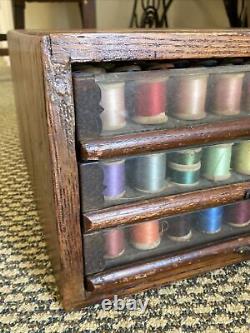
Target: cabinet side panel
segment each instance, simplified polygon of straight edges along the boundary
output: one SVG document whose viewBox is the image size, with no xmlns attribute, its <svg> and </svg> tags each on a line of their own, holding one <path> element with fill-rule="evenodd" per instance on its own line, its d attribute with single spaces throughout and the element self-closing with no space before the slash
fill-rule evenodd
<svg viewBox="0 0 250 333">
<path fill-rule="evenodd" d="M 48 124 L 49 124 L 44 84 L 44 68 L 42 60 L 41 47 L 42 37 L 15 32 L 10 32 L 8 36 L 15 96 L 21 142 L 29 172 L 35 192 L 36 200 L 41 222 L 43 226 L 53 266 L 65 306 L 69 308 L 74 302 L 79 303 L 75 298 L 83 297 L 81 293 L 83 281 L 82 274 L 82 262 L 76 263 L 81 254 L 81 249 L 76 257 L 69 247 L 66 251 L 63 247 L 63 238 L 67 237 L 65 229 L 62 226 L 62 219 L 68 212 L 59 211 L 57 197 L 56 193 L 61 191 L 55 180 L 57 171 L 52 155 L 51 148 L 51 135 Z M 77 267 L 77 272 L 75 273 L 71 266 Z M 80 239 L 80 226 L 78 226 L 79 230 L 77 235 Z M 60 144 L 54 136 L 52 140 Z M 69 228 L 72 221 L 68 221 Z"/>
</svg>

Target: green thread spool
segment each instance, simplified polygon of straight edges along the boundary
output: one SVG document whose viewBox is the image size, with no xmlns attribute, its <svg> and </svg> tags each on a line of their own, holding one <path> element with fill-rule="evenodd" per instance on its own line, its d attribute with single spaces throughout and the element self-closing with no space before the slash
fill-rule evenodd
<svg viewBox="0 0 250 333">
<path fill-rule="evenodd" d="M 183 165 L 170 162 L 168 166 L 169 166 L 170 174 L 171 181 L 176 184 L 184 186 L 193 186 L 197 184 L 198 184 L 200 176 L 201 162 L 191 165 Z"/>
<path fill-rule="evenodd" d="M 158 154 L 147 155 L 136 158 L 135 163 L 135 168 L 134 185 L 136 189 L 143 192 L 147 192 L 152 193 L 161 192 L 166 186 L 166 153 L 156 153 Z"/>
<path fill-rule="evenodd" d="M 234 150 L 233 153 L 233 166 L 235 171 L 241 174 L 246 175 L 250 175 L 250 140 L 245 140 L 247 141 L 243 141 L 236 145 Z"/>
<path fill-rule="evenodd" d="M 178 164 L 185 165 L 192 165 L 197 163 L 200 162 L 201 158 L 202 149 L 200 148 L 195 149 L 182 150 L 175 152 L 170 155 L 171 162 Z"/>
<path fill-rule="evenodd" d="M 228 144 L 224 144 L 216 145 L 208 147 L 203 149 L 202 164 L 202 173 L 203 177 L 209 180 L 216 181 L 221 181 L 230 178 L 231 174 L 230 169 L 232 150 L 232 143 Z"/>
</svg>

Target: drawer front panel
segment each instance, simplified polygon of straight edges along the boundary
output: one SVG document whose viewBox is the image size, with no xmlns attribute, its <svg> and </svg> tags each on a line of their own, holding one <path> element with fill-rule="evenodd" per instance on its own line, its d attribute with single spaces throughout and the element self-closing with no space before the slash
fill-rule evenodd
<svg viewBox="0 0 250 333">
<path fill-rule="evenodd" d="M 164 255 L 176 254 L 180 251 L 187 249 L 189 251 L 201 246 L 207 246 L 219 241 L 225 241 L 229 238 L 246 234 L 250 231 L 250 199 L 227 205 L 219 206 L 197 211 L 191 213 L 172 216 L 165 218 L 143 222 L 127 226 L 105 229 L 84 235 L 83 239 L 85 258 L 85 274 L 91 274 L 132 263 L 134 264 L 138 261 L 151 259 Z"/>
<path fill-rule="evenodd" d="M 81 185 L 81 203 L 83 212 L 110 207 L 122 204 L 130 203 L 155 197 L 160 197 L 206 189 L 229 184 L 244 182 L 250 180 L 250 140 L 242 140 L 234 143 L 225 143 L 197 148 L 172 151 L 106 160 L 93 162 L 83 163 L 79 165 Z"/>
<path fill-rule="evenodd" d="M 119 67 L 108 64 L 101 67 L 83 66 L 81 71 L 76 71 L 73 75 L 75 102 L 77 138 L 84 150 L 88 149 L 85 143 L 98 138 L 114 137 L 122 135 L 163 130 L 185 129 L 193 126 L 204 125 L 239 119 L 250 114 L 250 100 L 248 91 L 250 86 L 250 65 L 234 65 L 205 67 L 198 63 L 194 64 L 196 68 L 175 69 L 179 64 L 157 64 L 152 63 L 148 65 Z M 180 137 L 180 141 L 186 140 Z"/>
</svg>

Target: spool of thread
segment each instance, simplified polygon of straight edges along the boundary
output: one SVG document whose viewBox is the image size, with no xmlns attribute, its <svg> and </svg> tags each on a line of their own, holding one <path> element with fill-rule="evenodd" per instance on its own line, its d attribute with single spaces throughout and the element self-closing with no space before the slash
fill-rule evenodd
<svg viewBox="0 0 250 333">
<path fill-rule="evenodd" d="M 232 150 L 232 145 L 234 145 L 230 143 L 228 144 L 223 144 L 207 147 L 203 149 L 202 164 L 202 174 L 206 179 L 214 181 L 221 181 L 230 178 L 231 174 L 230 169 Z"/>
<path fill-rule="evenodd" d="M 241 174 L 246 175 L 250 175 L 250 140 L 245 140 L 247 141 L 243 141 L 238 144 L 235 145 L 233 153 L 233 166 L 235 171 Z"/>
<path fill-rule="evenodd" d="M 197 163 L 200 162 L 201 158 L 202 149 L 200 148 L 196 148 L 198 149 L 192 149 L 182 150 L 175 152 L 171 153 L 170 158 L 171 162 L 178 164 L 185 165 L 192 165 Z"/>
<path fill-rule="evenodd" d="M 219 232 L 221 230 L 223 219 L 223 207 L 214 207 L 199 212 L 198 214 L 197 212 L 197 225 L 198 229 L 205 233 L 212 234 Z"/>
<path fill-rule="evenodd" d="M 115 200 L 120 198 L 124 195 L 125 191 L 125 160 L 113 160 L 115 161 L 102 162 L 102 166 L 104 174 L 104 188 L 105 186 L 104 194 L 104 198 L 107 200 Z"/>
<path fill-rule="evenodd" d="M 95 75 L 104 73 L 107 71 L 104 68 L 100 67 L 98 67 L 90 65 L 86 65 L 82 67 L 81 70 L 86 73 L 88 73 L 95 74 Z"/>
<path fill-rule="evenodd" d="M 160 243 L 161 240 L 160 235 L 160 225 L 158 220 L 154 220 L 156 221 L 151 221 L 138 224 L 132 227 L 131 228 L 131 241 L 134 247 L 140 250 L 147 250 L 157 248 Z"/>
<path fill-rule="evenodd" d="M 178 119 L 189 120 L 195 120 L 202 119 L 206 117 L 205 107 L 207 87 L 208 75 L 204 74 L 188 75 L 187 74 L 180 77 L 173 77 L 173 86 L 172 111 L 172 115 Z"/>
<path fill-rule="evenodd" d="M 146 155 L 137 157 L 135 160 L 134 186 L 138 190 L 144 192 L 150 193 L 154 193 L 161 192 L 166 186 L 166 153 L 155 153 L 157 154 Z"/>
<path fill-rule="evenodd" d="M 119 129 L 123 128 L 126 124 L 126 120 L 125 97 L 125 82 L 107 82 L 101 81 L 103 82 L 97 82 L 101 90 L 101 103 L 100 103 L 104 110 L 101 114 L 102 123 L 103 127 L 103 130 L 110 131 Z"/>
<path fill-rule="evenodd" d="M 180 217 L 174 217 L 168 220 L 168 225 L 167 234 L 170 239 L 174 241 L 181 242 L 182 242 L 186 241 L 190 239 L 192 235 L 190 220 L 182 216 L 178 216 Z"/>
<path fill-rule="evenodd" d="M 240 202 L 233 205 L 226 206 L 225 209 L 225 216 L 224 218 L 225 222 L 233 226 L 234 227 L 244 227 L 250 224 L 250 200 L 246 200 Z"/>
<path fill-rule="evenodd" d="M 132 72 L 139 71 L 141 70 L 140 66 L 136 65 L 124 65 L 126 66 L 122 66 L 116 67 L 114 71 L 117 72 Z"/>
<path fill-rule="evenodd" d="M 104 237 L 104 243 L 105 251 L 104 258 L 108 259 L 112 259 L 120 256 L 124 253 L 125 247 L 125 242 L 124 231 L 120 229 L 116 228 L 105 232 Z"/>
<path fill-rule="evenodd" d="M 235 115 L 240 113 L 241 105 L 242 86 L 243 82 L 244 73 L 227 73 L 225 74 L 213 74 L 213 77 L 211 79 L 211 86 L 212 90 L 211 97 L 212 107 L 211 111 L 217 115 L 226 116 Z"/>
<path fill-rule="evenodd" d="M 250 74 L 248 71 L 245 75 L 243 85 L 243 96 L 242 111 L 248 113 L 250 113 Z"/>
<path fill-rule="evenodd" d="M 148 81 L 141 80 L 137 82 L 135 90 L 135 113 L 133 119 L 136 123 L 143 124 L 159 124 L 167 122 L 166 108 L 167 104 L 167 77 L 158 77 L 160 78 L 155 78 Z"/>
<path fill-rule="evenodd" d="M 170 178 L 173 183 L 184 186 L 193 186 L 197 184 L 198 184 L 200 176 L 201 162 L 191 165 L 183 165 L 170 162 L 168 165 L 170 174 Z"/>
</svg>

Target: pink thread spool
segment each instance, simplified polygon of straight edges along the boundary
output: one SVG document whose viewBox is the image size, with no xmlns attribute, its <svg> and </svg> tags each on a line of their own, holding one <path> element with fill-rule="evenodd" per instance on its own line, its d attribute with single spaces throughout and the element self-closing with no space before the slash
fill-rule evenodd
<svg viewBox="0 0 250 333">
<path fill-rule="evenodd" d="M 250 224 L 250 200 L 245 200 L 233 205 L 227 206 L 225 208 L 225 222 L 233 226 L 234 227 L 244 227 Z"/>
<path fill-rule="evenodd" d="M 171 106 L 173 116 L 179 119 L 188 120 L 197 120 L 202 119 L 206 117 L 205 106 L 206 101 L 207 85 L 208 75 L 199 73 L 197 74 L 184 74 L 183 76 L 173 77 L 172 80 L 173 87 L 172 88 L 173 94 Z"/>
<path fill-rule="evenodd" d="M 131 228 L 131 241 L 134 247 L 140 250 L 147 250 L 156 248 L 160 243 L 160 225 L 158 220 L 153 220 L 155 221 L 150 221 L 142 223 L 140 223 L 132 227 Z"/>
<path fill-rule="evenodd" d="M 215 114 L 223 116 L 227 116 L 236 115 L 240 113 L 241 107 L 241 103 L 242 89 L 244 73 L 225 73 L 221 74 L 214 74 L 211 78 L 211 105 L 212 105 L 211 112 L 215 113 Z"/>
<path fill-rule="evenodd" d="M 104 236 L 105 244 L 105 253 L 104 257 L 107 259 L 112 259 L 118 257 L 122 255 L 125 249 L 125 245 L 124 232 L 123 230 L 116 228 L 105 232 Z"/>
<path fill-rule="evenodd" d="M 247 72 L 245 75 L 243 85 L 243 96 L 242 111 L 248 113 L 250 113 L 250 72 Z"/>
</svg>

